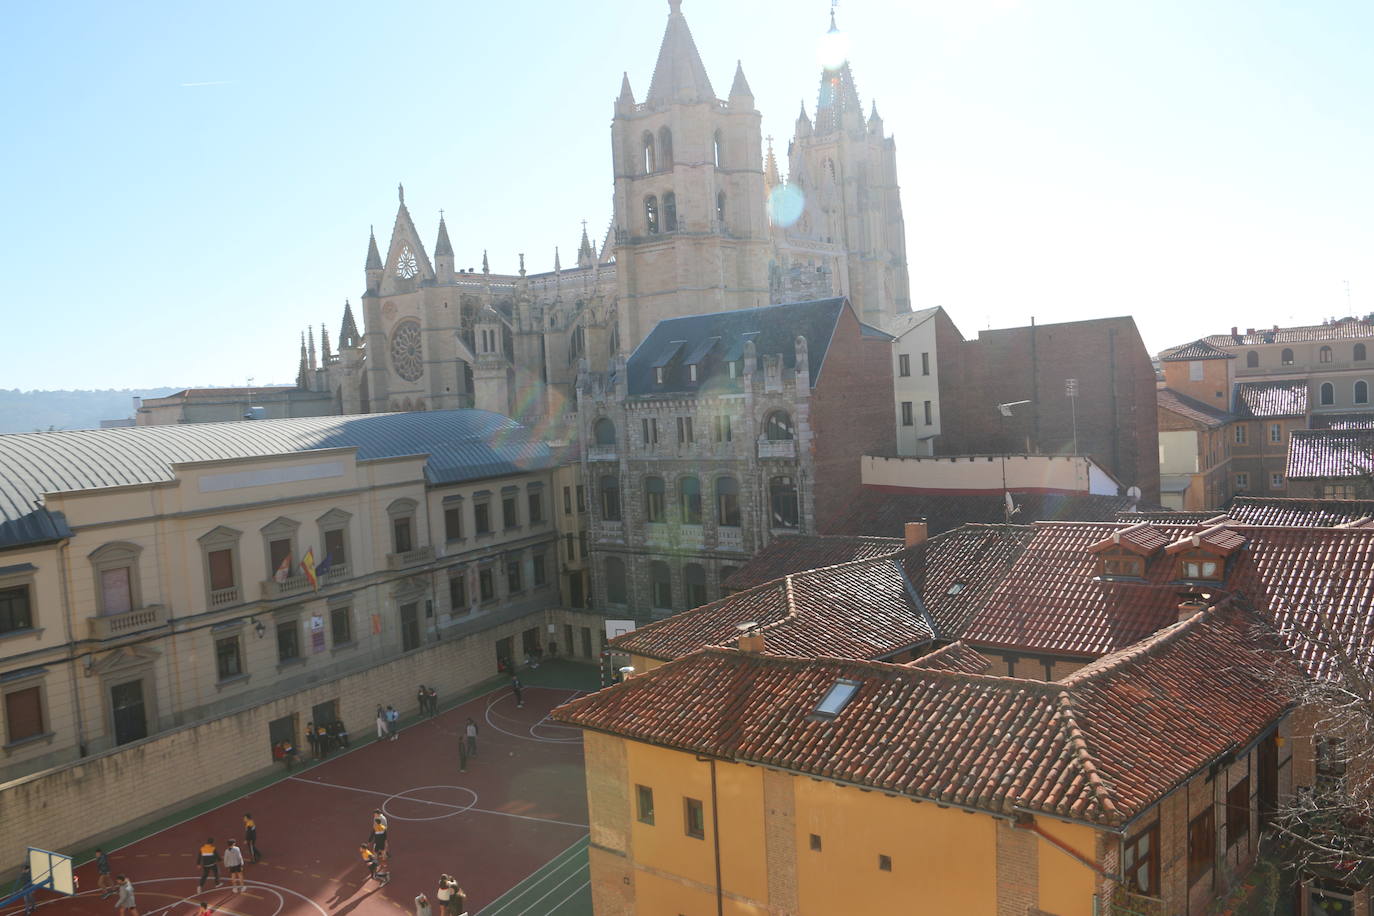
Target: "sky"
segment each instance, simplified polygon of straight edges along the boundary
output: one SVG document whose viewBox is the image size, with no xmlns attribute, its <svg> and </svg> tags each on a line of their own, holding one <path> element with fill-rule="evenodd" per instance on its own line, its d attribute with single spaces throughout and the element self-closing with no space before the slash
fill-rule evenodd
<svg viewBox="0 0 1374 916">
<path fill-rule="evenodd" d="M 442 207 L 460 266 L 478 266 L 486 249 L 494 272 L 513 272 L 523 251 L 531 271 L 551 269 L 555 246 L 573 258 L 584 218 L 599 237 L 611 219 L 610 122 L 623 71 L 642 101 L 669 12 L 664 0 L 358 3 L 162 2 L 11 4 L 0 42 L 5 117 L 0 132 L 1 388 L 49 389 L 292 383 L 303 329 L 325 323 L 336 339 L 344 300 L 360 296 L 369 225 L 390 232 L 398 184 L 430 250 Z M 864 107 L 874 100 L 897 146 L 914 308 L 943 305 L 967 337 L 987 328 L 1133 314 L 1151 352 L 1210 333 L 1374 312 L 1374 143 L 1374 4 L 1363 2 L 1000 0 L 839 0 L 836 11 Z M 726 94 L 739 59 L 782 160 L 801 101 L 814 112 L 830 0 L 685 0 L 682 7 L 718 95 Z"/>
</svg>

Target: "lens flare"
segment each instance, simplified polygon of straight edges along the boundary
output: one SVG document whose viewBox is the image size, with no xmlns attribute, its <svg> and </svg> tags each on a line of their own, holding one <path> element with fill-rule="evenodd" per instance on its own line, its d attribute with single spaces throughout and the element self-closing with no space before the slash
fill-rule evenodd
<svg viewBox="0 0 1374 916">
<path fill-rule="evenodd" d="M 848 36 L 843 32 L 836 30 L 831 30 L 821 37 L 817 46 L 817 60 L 823 68 L 830 70 L 838 69 L 849 59 L 850 45 Z"/>
<path fill-rule="evenodd" d="M 789 227 L 796 223 L 803 213 L 805 202 L 805 195 L 799 187 L 789 184 L 783 184 L 776 187 L 770 192 L 767 204 L 769 219 L 774 225 Z"/>
</svg>

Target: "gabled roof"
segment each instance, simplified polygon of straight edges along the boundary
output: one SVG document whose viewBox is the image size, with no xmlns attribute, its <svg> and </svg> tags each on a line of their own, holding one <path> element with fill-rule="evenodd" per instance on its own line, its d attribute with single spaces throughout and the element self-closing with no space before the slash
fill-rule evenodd
<svg viewBox="0 0 1374 916">
<path fill-rule="evenodd" d="M 991 661 L 961 641 L 957 641 L 907 663 L 911 667 L 974 674 L 986 674 L 992 667 Z"/>
<path fill-rule="evenodd" d="M 1294 430 L 1290 437 L 1285 474 L 1291 479 L 1318 478 L 1364 478 L 1374 483 L 1374 429 L 1327 430 Z"/>
<path fill-rule="evenodd" d="M 742 591 L 786 575 L 858 560 L 890 555 L 902 549 L 904 545 L 903 539 L 847 536 L 790 535 L 776 538 L 721 584 L 722 588 L 728 592 Z"/>
<path fill-rule="evenodd" d="M 1157 406 L 1208 428 L 1220 428 L 1235 420 L 1235 416 L 1228 412 L 1209 405 L 1168 388 L 1157 389 Z"/>
<path fill-rule="evenodd" d="M 716 97 L 686 21 L 680 9 L 681 0 L 670 0 L 670 13 L 645 104 L 656 106 L 665 105 L 681 100 L 692 102 L 714 101 Z"/>
<path fill-rule="evenodd" d="M 1089 546 L 1087 551 L 1095 553 L 1121 548 L 1143 556 L 1150 556 L 1169 545 L 1170 540 L 1161 530 L 1148 523 L 1142 522 L 1125 528 L 1116 528 L 1103 540 Z"/>
<path fill-rule="evenodd" d="M 1287 381 L 1245 382 L 1236 384 L 1233 411 L 1238 418 L 1269 418 L 1306 416 L 1309 408 L 1309 394 L 1306 380 L 1289 380 Z"/>
<path fill-rule="evenodd" d="M 1228 353 L 1219 349 L 1203 340 L 1197 341 L 1167 350 L 1160 354 L 1160 361 L 1195 361 L 1217 359 L 1231 359 L 1236 358 L 1236 354 Z"/>
<path fill-rule="evenodd" d="M 995 524 L 1005 520 L 1005 504 L 1002 490 L 979 493 L 891 491 L 865 486 L 846 515 L 833 524 L 827 534 L 902 537 L 906 522 L 925 519 L 931 533 L 942 533 L 968 523 Z M 1110 521 L 1119 513 L 1138 505 L 1132 498 L 1083 494 L 1044 494 L 1011 491 L 1018 510 L 1013 520 L 1020 525 L 1042 520 L 1087 521 Z M 1140 508 L 1156 508 L 1145 504 L 1138 504 Z"/>
<path fill-rule="evenodd" d="M 548 447 L 512 419 L 483 410 L 440 411 L 138 427 L 0 435 L 0 547 L 30 542 L 38 534 L 51 529 L 66 533 L 66 523 L 59 524 L 35 504 L 43 494 L 168 481 L 174 480 L 173 464 L 260 457 L 334 448 L 356 448 L 359 461 L 428 454 L 425 471 L 428 483 L 441 484 L 541 469 L 555 464 Z"/>
</svg>

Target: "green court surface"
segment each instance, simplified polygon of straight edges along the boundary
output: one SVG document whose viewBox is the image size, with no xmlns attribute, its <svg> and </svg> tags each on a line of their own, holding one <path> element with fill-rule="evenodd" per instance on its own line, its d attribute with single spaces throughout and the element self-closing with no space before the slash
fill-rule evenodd
<svg viewBox="0 0 1374 916">
<path fill-rule="evenodd" d="M 593 912 L 589 882 L 588 839 L 584 837 L 479 912 L 476 916 L 592 916 Z"/>
</svg>

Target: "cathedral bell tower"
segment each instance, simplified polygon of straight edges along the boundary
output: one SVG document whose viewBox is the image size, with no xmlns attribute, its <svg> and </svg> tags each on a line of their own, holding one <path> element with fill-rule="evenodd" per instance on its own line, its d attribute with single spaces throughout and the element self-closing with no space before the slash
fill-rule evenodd
<svg viewBox="0 0 1374 916">
<path fill-rule="evenodd" d="M 741 67 L 737 69 L 728 100 L 718 101 L 681 10 L 681 0 L 669 0 L 670 15 L 646 101 L 636 104 L 627 75 L 615 105 L 613 125 L 614 198 L 620 346 L 629 353 L 660 320 L 672 317 L 768 305 L 768 265 L 770 238 L 765 205 L 760 117 Z"/>
</svg>

